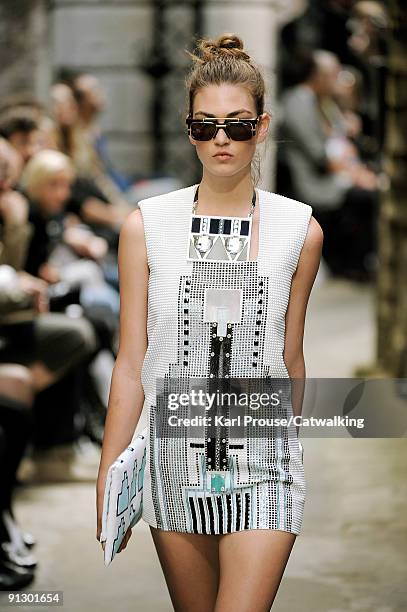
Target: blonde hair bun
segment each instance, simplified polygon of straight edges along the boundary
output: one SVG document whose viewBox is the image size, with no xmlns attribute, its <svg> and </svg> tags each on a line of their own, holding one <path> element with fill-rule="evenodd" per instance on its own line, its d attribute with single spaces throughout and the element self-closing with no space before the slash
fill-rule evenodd
<svg viewBox="0 0 407 612">
<path fill-rule="evenodd" d="M 244 51 L 244 47 L 242 39 L 234 33 L 225 33 L 214 39 L 201 38 L 197 41 L 197 51 L 199 55 L 191 55 L 194 60 L 200 63 L 203 63 L 220 59 L 225 59 L 228 57 L 249 62 L 251 59 L 249 55 Z"/>
</svg>

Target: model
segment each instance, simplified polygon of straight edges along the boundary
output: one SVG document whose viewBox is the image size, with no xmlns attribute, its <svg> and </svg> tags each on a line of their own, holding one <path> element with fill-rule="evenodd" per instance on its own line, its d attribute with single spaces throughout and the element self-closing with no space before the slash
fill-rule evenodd
<svg viewBox="0 0 407 612">
<path fill-rule="evenodd" d="M 97 487 L 98 535 L 99 540 L 103 490 L 108 467 L 130 441 L 134 432 L 148 426 L 147 458 L 143 485 L 143 518 L 149 525 L 175 611 L 187 612 L 267 611 L 272 605 L 295 539 L 301 529 L 306 489 L 301 449 L 295 425 L 280 429 L 275 437 L 262 436 L 259 428 L 243 427 L 236 438 L 224 417 L 234 414 L 231 410 L 208 417 L 207 405 L 176 404 L 168 408 L 169 392 L 191 391 L 194 380 L 213 394 L 220 390 L 218 382 L 262 380 L 261 391 L 272 387 L 271 380 L 305 379 L 303 337 L 306 306 L 320 263 L 323 235 L 309 205 L 255 187 L 253 160 L 257 145 L 267 138 L 271 115 L 264 109 L 265 85 L 260 69 L 243 49 L 240 37 L 227 33 L 214 40 L 200 39 L 186 83 L 188 104 L 187 132 L 204 169 L 200 183 L 140 201 L 138 210 L 128 215 L 120 234 L 119 263 L 121 301 L 119 349 L 113 373 Z M 198 428 L 186 429 L 192 412 L 201 418 Z M 302 412 L 298 399 L 284 411 Z M 170 430 L 173 424 L 185 429 L 183 436 Z M 132 532 L 130 528 L 120 550 L 124 549 Z"/>
</svg>

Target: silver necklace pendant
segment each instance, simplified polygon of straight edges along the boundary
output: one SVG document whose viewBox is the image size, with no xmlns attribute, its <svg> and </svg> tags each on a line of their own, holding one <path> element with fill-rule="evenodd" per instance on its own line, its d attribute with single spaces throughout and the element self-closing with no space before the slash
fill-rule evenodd
<svg viewBox="0 0 407 612">
<path fill-rule="evenodd" d="M 200 215 L 196 213 L 198 188 L 196 193 L 191 217 L 187 250 L 187 261 L 202 261 L 243 262 L 249 260 L 252 223 L 252 215 L 256 201 L 256 193 L 254 189 L 251 209 L 248 217 L 237 217 L 206 215 Z"/>
</svg>

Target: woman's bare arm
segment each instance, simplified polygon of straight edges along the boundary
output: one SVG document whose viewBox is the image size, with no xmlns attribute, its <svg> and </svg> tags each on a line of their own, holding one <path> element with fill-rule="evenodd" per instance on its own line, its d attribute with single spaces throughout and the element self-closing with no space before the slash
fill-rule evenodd
<svg viewBox="0 0 407 612">
<path fill-rule="evenodd" d="M 103 495 L 108 467 L 130 443 L 140 417 L 144 401 L 144 393 L 141 382 L 141 370 L 147 347 L 147 303 L 149 271 L 148 267 L 142 216 L 140 210 L 136 210 L 128 215 L 121 229 L 119 242 L 118 259 L 120 286 L 120 339 L 118 352 L 112 374 L 108 407 L 104 431 L 102 451 L 97 483 L 97 496 L 98 526 L 100 527 L 103 504 Z M 97 538 L 100 533 L 99 528 Z"/>
<path fill-rule="evenodd" d="M 307 233 L 295 273 L 292 278 L 292 282 L 289 301 L 286 314 L 286 331 L 285 338 L 284 359 L 289 375 L 293 380 L 292 389 L 292 404 L 294 416 L 301 415 L 304 392 L 305 366 L 303 351 L 303 341 L 306 311 L 310 294 L 320 265 L 323 241 L 323 232 L 321 227 L 314 217 L 311 217 Z"/>
</svg>

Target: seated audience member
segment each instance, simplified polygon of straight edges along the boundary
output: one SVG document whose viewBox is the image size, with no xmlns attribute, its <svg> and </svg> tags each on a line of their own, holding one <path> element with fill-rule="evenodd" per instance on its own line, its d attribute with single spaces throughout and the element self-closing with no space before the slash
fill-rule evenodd
<svg viewBox="0 0 407 612">
<path fill-rule="evenodd" d="M 317 51 L 310 55 L 303 55 L 303 77 L 300 83 L 286 90 L 282 96 L 281 103 L 282 118 L 280 128 L 283 144 L 280 150 L 289 168 L 296 198 L 310 204 L 324 231 L 323 255 L 333 274 L 342 274 L 356 280 L 371 279 L 375 271 L 376 251 L 376 228 L 378 208 L 378 178 L 360 160 L 354 144 L 347 138 L 345 125 L 334 121 L 330 111 L 334 106 L 333 99 L 341 66 L 333 54 L 323 51 Z"/>
<path fill-rule="evenodd" d="M 34 229 L 27 257 L 26 270 L 33 274 L 37 274 L 49 282 L 55 282 L 63 278 L 63 269 L 58 270 L 53 266 L 48 264 L 48 260 L 54 248 L 63 243 L 72 250 L 71 258 L 67 252 L 66 257 L 68 261 L 77 261 L 79 257 L 93 258 L 96 262 L 103 258 L 106 253 L 107 246 L 104 240 L 96 236 L 87 228 L 77 224 L 76 220 L 71 224 L 65 213 L 65 206 L 71 194 L 71 185 L 74 179 L 74 170 L 68 157 L 58 151 L 44 150 L 39 153 L 25 166 L 21 180 L 22 187 L 30 202 L 30 212 L 29 219 Z M 94 266 L 95 274 L 98 267 Z"/>
<path fill-rule="evenodd" d="M 86 223 L 98 230 L 102 227 L 111 231 L 112 241 L 116 248 L 117 240 L 121 225 L 131 209 L 125 202 L 112 203 L 107 196 L 94 180 L 92 171 L 89 170 L 89 161 L 95 154 L 86 137 L 83 129 L 79 124 L 79 117 L 78 106 L 71 88 L 63 83 L 55 83 L 51 90 L 51 111 L 57 125 L 57 134 L 58 148 L 72 159 L 78 172 L 71 189 L 71 197 L 67 204 L 67 210 L 75 213 Z"/>
<path fill-rule="evenodd" d="M 39 115 L 38 110 L 24 107 L 18 107 L 5 110 L 0 115 L 0 136 L 6 139 L 18 152 L 25 163 L 40 149 Z"/>
<path fill-rule="evenodd" d="M 105 110 L 106 100 L 98 79 L 92 74 L 83 73 L 76 76 L 72 81 L 72 89 L 78 105 L 79 123 L 82 132 L 93 151 L 89 153 L 90 173 L 101 181 L 100 187 L 104 186 L 105 192 L 112 201 L 123 198 L 122 192 L 132 185 L 133 180 L 126 178 L 115 169 L 108 155 L 106 144 L 102 131 L 97 122 L 98 117 Z"/>
<path fill-rule="evenodd" d="M 106 282 L 101 265 L 107 251 L 107 244 L 104 239 L 94 235 L 89 228 L 76 224 L 71 225 L 69 217 L 65 215 L 65 206 L 70 194 L 70 189 L 74 176 L 74 170 L 68 157 L 61 152 L 44 150 L 39 153 L 26 164 L 21 179 L 22 188 L 30 201 L 29 220 L 33 227 L 33 232 L 28 251 L 25 270 L 53 284 L 63 281 L 71 288 L 80 290 L 80 305 L 84 308 L 86 316 L 96 325 L 100 340 L 105 348 L 109 349 L 118 329 L 119 299 L 118 291 Z"/>
</svg>

